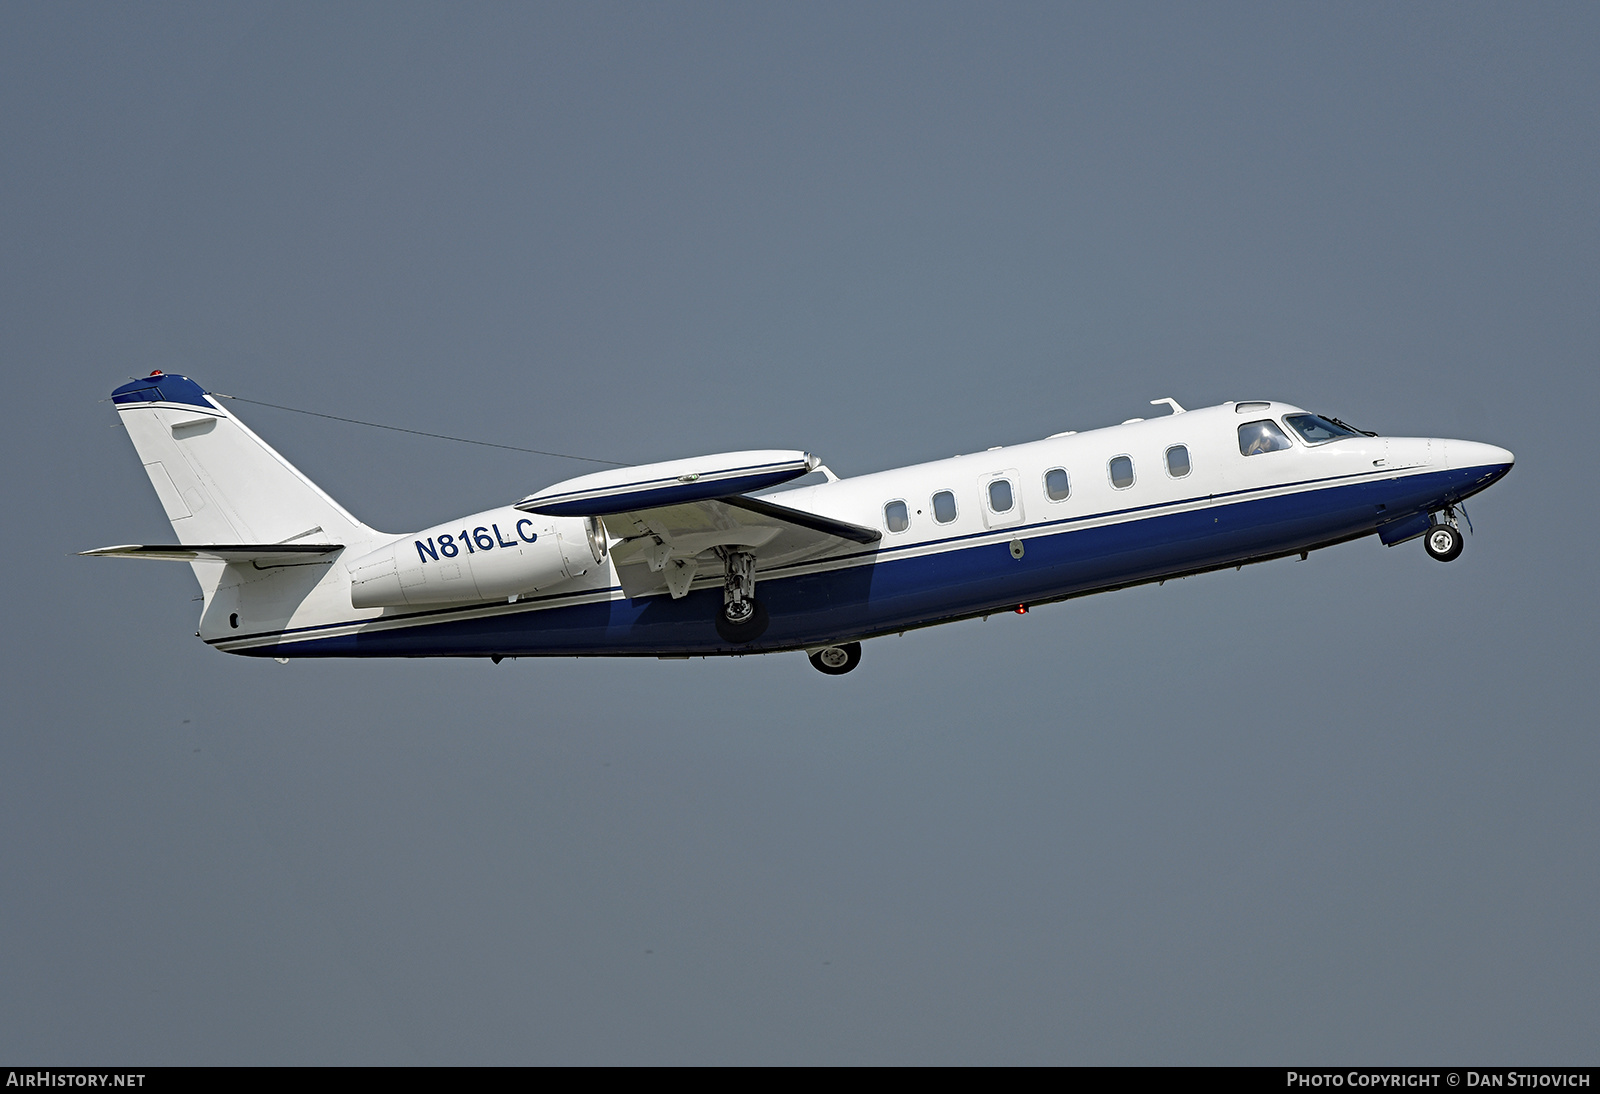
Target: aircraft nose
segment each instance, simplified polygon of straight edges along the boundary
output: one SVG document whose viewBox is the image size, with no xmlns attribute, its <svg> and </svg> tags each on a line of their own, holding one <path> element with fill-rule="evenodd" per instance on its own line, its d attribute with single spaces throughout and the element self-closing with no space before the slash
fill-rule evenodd
<svg viewBox="0 0 1600 1094">
<path fill-rule="evenodd" d="M 1506 449 L 1485 443 L 1451 440 L 1448 445 L 1448 461 L 1450 466 L 1458 468 L 1479 467 L 1494 467 L 1507 472 L 1515 462 L 1514 454 Z"/>
</svg>

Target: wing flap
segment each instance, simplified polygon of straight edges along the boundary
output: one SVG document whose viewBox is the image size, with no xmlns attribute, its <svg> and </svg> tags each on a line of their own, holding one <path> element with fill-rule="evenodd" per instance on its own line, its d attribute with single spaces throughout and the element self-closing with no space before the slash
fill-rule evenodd
<svg viewBox="0 0 1600 1094">
<path fill-rule="evenodd" d="M 675 597 L 685 595 L 696 576 L 720 580 L 721 566 L 714 555 L 715 548 L 737 548 L 755 555 L 757 572 L 837 551 L 877 543 L 882 533 L 872 529 L 746 496 L 732 496 L 611 514 L 602 518 L 612 539 L 622 540 L 610 549 L 624 593 L 633 598 L 667 591 Z"/>
</svg>

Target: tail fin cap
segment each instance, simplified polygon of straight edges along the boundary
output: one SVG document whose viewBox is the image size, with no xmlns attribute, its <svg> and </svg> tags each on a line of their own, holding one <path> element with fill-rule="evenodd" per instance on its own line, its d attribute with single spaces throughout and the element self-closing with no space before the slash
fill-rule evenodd
<svg viewBox="0 0 1600 1094">
<path fill-rule="evenodd" d="M 157 372 L 147 377 L 130 382 L 115 389 L 112 395 L 113 403 L 119 405 L 142 402 L 163 402 L 192 405 L 212 409 L 217 408 L 200 386 L 185 376 Z"/>
</svg>

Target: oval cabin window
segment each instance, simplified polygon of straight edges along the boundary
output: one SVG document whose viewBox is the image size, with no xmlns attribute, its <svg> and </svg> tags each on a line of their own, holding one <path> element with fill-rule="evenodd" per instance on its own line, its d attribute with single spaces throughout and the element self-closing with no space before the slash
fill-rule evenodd
<svg viewBox="0 0 1600 1094">
<path fill-rule="evenodd" d="M 1130 457 L 1125 455 L 1113 458 L 1109 463 L 1109 472 L 1112 484 L 1116 489 L 1125 489 L 1132 486 L 1134 482 L 1134 466 Z"/>
<path fill-rule="evenodd" d="M 1053 502 L 1065 501 L 1070 495 L 1070 483 L 1067 471 L 1063 468 L 1052 468 L 1045 473 L 1044 481 L 1047 498 Z"/>
<path fill-rule="evenodd" d="M 1168 449 L 1166 453 L 1166 464 L 1169 475 L 1175 478 L 1185 477 L 1190 473 L 1191 467 L 1189 456 L 1186 446 L 1180 445 Z"/>
<path fill-rule="evenodd" d="M 904 532 L 909 526 L 909 518 L 907 504 L 903 501 L 897 500 L 886 504 L 884 508 L 886 528 L 892 533 Z"/>
</svg>

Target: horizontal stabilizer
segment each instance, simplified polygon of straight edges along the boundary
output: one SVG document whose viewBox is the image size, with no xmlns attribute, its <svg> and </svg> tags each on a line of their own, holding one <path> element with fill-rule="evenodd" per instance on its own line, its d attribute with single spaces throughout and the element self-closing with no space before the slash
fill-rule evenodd
<svg viewBox="0 0 1600 1094">
<path fill-rule="evenodd" d="M 246 562 L 287 562 L 343 550 L 343 544 L 293 543 L 289 544 L 171 544 L 110 546 L 78 553 L 83 556 L 140 558 L 179 561 L 213 560 L 233 563 Z"/>
</svg>

